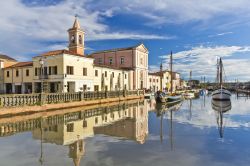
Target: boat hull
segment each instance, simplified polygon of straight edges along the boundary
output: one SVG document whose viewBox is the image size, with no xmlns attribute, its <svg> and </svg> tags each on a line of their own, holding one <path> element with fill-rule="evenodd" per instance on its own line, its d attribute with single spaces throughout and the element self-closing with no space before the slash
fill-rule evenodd
<svg viewBox="0 0 250 166">
<path fill-rule="evenodd" d="M 169 105 L 175 104 L 181 102 L 182 100 L 182 96 L 180 95 L 176 96 L 168 96 L 166 100 L 166 103 Z"/>
<path fill-rule="evenodd" d="M 212 99 L 215 100 L 230 100 L 231 94 L 228 90 L 224 89 L 218 89 L 212 92 Z"/>
<path fill-rule="evenodd" d="M 229 100 L 226 101 L 212 100 L 212 107 L 215 111 L 222 112 L 226 112 L 230 110 L 231 110 L 232 105 L 231 107 L 231 101 Z"/>
<path fill-rule="evenodd" d="M 165 103 L 166 101 L 166 94 L 162 92 L 158 92 L 160 91 L 156 92 L 154 96 L 155 96 L 155 99 L 157 103 Z"/>
</svg>

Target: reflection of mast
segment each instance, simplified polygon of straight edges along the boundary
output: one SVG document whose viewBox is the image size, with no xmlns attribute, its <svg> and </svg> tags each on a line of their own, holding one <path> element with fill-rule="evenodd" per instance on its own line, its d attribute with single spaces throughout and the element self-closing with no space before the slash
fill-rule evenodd
<svg viewBox="0 0 250 166">
<path fill-rule="evenodd" d="M 192 99 L 189 99 L 190 102 L 189 107 L 189 117 L 190 119 L 189 120 L 193 119 L 192 118 Z"/>
<path fill-rule="evenodd" d="M 170 110 L 170 139 L 171 147 L 171 151 L 173 151 L 174 144 L 173 141 L 173 119 L 172 110 Z"/>
<path fill-rule="evenodd" d="M 231 103 L 230 99 L 229 101 L 220 101 L 212 100 L 212 107 L 217 113 L 217 122 L 220 138 L 223 138 L 224 137 L 224 133 L 223 118 L 223 114 L 231 109 Z"/>
<path fill-rule="evenodd" d="M 163 114 L 161 114 L 160 128 L 160 138 L 162 144 L 163 138 Z"/>
<path fill-rule="evenodd" d="M 218 127 L 220 138 L 223 138 L 224 131 L 223 122 L 223 113 L 221 112 L 219 112 L 219 117 L 217 117 L 217 121 Z"/>
<path fill-rule="evenodd" d="M 205 92 L 204 94 L 204 98 L 203 103 L 205 108 L 206 99 L 205 101 L 206 97 Z"/>
</svg>

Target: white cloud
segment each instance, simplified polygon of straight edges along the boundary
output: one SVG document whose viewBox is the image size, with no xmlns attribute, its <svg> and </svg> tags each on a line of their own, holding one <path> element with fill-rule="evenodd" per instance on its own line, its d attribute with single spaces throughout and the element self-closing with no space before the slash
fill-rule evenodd
<svg viewBox="0 0 250 166">
<path fill-rule="evenodd" d="M 227 78 L 227 81 L 232 80 L 239 78 L 242 80 L 249 80 L 250 76 L 245 74 L 250 72 L 249 66 L 250 62 L 250 59 L 246 58 L 237 58 L 237 54 L 248 53 L 250 52 L 250 46 L 243 46 L 245 47 L 237 46 L 216 46 L 212 47 L 200 46 L 198 47 L 194 47 L 189 50 L 183 51 L 178 52 L 173 54 L 174 64 L 174 70 L 179 72 L 187 79 L 189 75 L 190 70 L 192 70 L 193 78 L 200 79 L 201 76 L 204 76 L 211 81 L 215 81 L 216 71 L 216 57 L 222 57 Z M 168 67 L 169 65 L 169 55 L 162 56 L 164 62 L 163 66 Z M 157 67 L 152 65 L 151 68 L 155 69 Z"/>
<path fill-rule="evenodd" d="M 1 46 L 0 51 L 14 56 L 18 59 L 18 55 L 31 54 L 31 50 L 47 50 L 51 47 L 55 47 L 54 44 L 48 46 L 44 46 L 44 43 L 49 42 L 67 42 L 67 30 L 72 26 L 74 19 L 74 14 L 78 13 L 82 28 L 86 31 L 86 40 L 120 39 L 167 39 L 172 38 L 167 36 L 160 36 L 153 34 L 130 32 L 118 32 L 120 31 L 110 32 L 110 27 L 101 21 L 103 17 L 113 17 L 113 11 L 118 10 L 115 8 L 111 8 L 108 10 L 103 10 L 99 9 L 92 11 L 86 9 L 86 0 L 79 1 L 75 0 L 67 0 L 60 3 L 47 6 L 41 6 L 35 5 L 31 6 L 27 6 L 20 1 L 22 0 L 11 0 L 9 1 L 1 1 L 0 4 L 0 30 L 1 34 L 0 43 Z M 62 48 L 57 46 L 56 48 Z"/>
<path fill-rule="evenodd" d="M 195 0 L 182 1 L 164 0 L 144 1 L 146 0 L 121 0 L 118 2 L 115 0 L 111 0 L 107 2 L 99 1 L 94 3 L 93 8 L 102 8 L 107 9 L 111 7 L 119 7 L 122 9 L 115 12 L 128 13 L 134 13 L 142 16 L 151 20 L 151 25 L 158 24 L 167 23 L 165 22 L 172 23 L 181 23 L 191 21 L 203 21 L 208 20 L 216 16 L 223 16 L 227 15 L 232 17 L 235 16 L 241 16 L 238 18 L 242 18 L 242 15 L 249 17 L 248 7 L 250 4 L 249 0 L 233 0 L 229 1 L 219 0 L 203 0 L 199 1 Z M 93 0 L 88 1 L 92 4 Z M 236 11 L 238 12 L 231 12 Z"/>
<path fill-rule="evenodd" d="M 207 37 L 215 37 L 222 36 L 230 34 L 233 34 L 233 32 L 222 32 L 224 33 L 219 33 L 214 35 L 210 35 Z"/>
</svg>

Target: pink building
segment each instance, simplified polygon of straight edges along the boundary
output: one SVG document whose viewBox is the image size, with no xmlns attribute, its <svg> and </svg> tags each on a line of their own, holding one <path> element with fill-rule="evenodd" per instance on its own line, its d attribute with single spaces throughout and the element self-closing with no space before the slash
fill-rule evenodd
<svg viewBox="0 0 250 166">
<path fill-rule="evenodd" d="M 109 66 L 121 69 L 130 69 L 132 70 L 130 75 L 131 77 L 130 85 L 130 89 L 143 89 L 148 87 L 148 80 L 147 82 L 148 76 L 148 51 L 146 47 L 142 44 L 141 44 L 131 47 L 107 50 L 102 51 L 93 53 L 89 56 L 93 57 L 95 59 L 94 62 L 95 64 Z"/>
</svg>

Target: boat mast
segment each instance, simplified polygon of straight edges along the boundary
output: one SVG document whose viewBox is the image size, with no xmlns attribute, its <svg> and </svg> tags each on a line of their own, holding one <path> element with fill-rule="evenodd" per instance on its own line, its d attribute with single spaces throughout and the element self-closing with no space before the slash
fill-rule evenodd
<svg viewBox="0 0 250 166">
<path fill-rule="evenodd" d="M 163 68 L 162 63 L 161 61 L 160 70 L 160 91 L 163 91 L 162 79 L 163 77 Z"/>
<path fill-rule="evenodd" d="M 222 88 L 222 59 L 220 57 L 219 68 L 219 73 L 220 79 L 219 77 L 220 83 L 219 81 L 220 85 L 220 88 Z"/>
<path fill-rule="evenodd" d="M 172 52 L 171 50 L 170 61 L 170 74 L 171 78 L 170 83 L 170 92 L 172 95 L 173 89 L 173 79 L 172 76 L 173 78 L 172 69 L 172 63 L 173 59 L 172 56 Z"/>
</svg>

